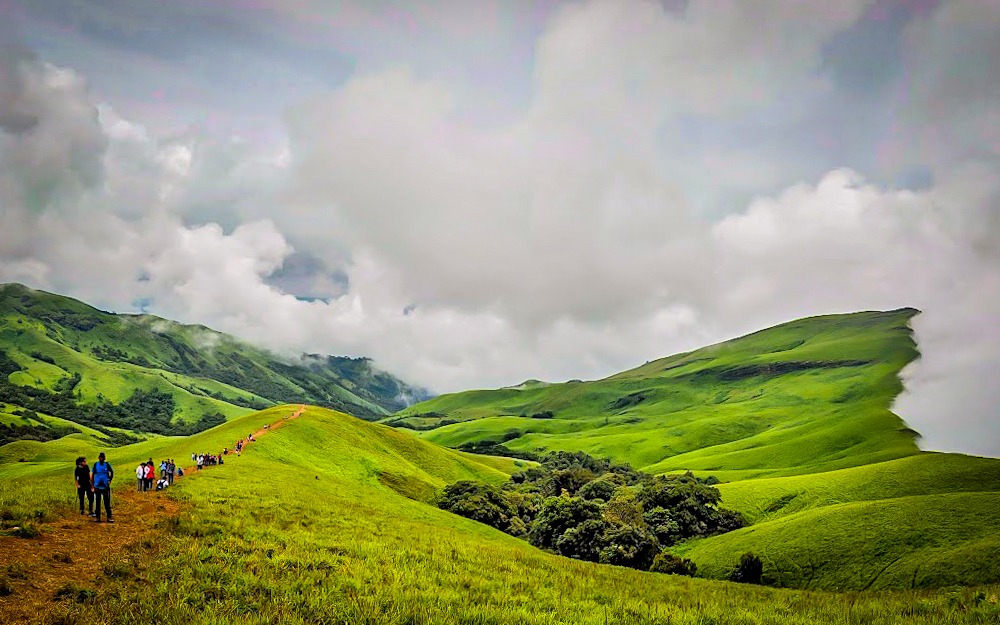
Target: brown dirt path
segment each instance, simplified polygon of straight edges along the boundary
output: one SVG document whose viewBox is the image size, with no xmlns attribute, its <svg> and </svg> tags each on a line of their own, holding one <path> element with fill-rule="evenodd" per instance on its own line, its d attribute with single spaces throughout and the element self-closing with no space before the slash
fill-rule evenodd
<svg viewBox="0 0 1000 625">
<path fill-rule="evenodd" d="M 103 573 L 104 559 L 135 546 L 152 550 L 159 532 L 158 521 L 179 514 L 182 506 L 163 491 L 138 492 L 124 487 L 111 495 L 115 524 L 95 523 L 94 518 L 79 515 L 75 507 L 70 511 L 62 511 L 61 516 L 41 528 L 42 535 L 34 540 L 0 535 L 0 580 L 6 580 L 11 593 L 0 597 L 0 624 L 43 623 L 54 606 L 56 591 L 71 582 L 83 587 L 94 588 L 95 579 Z M 252 434 L 255 440 L 303 414 L 306 406 L 301 405 L 294 412 Z M 184 469 L 183 481 L 199 473 L 193 467 Z M 125 480 L 131 484 L 131 472 L 125 470 Z M 244 440 L 244 451 L 251 442 Z"/>
</svg>

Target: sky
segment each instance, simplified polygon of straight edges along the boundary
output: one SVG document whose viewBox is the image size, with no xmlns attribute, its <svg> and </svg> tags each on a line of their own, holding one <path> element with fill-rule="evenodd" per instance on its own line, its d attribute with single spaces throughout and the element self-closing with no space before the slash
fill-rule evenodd
<svg viewBox="0 0 1000 625">
<path fill-rule="evenodd" d="M 515 384 L 525 379 L 596 379 L 655 359 L 807 315 L 914 307 L 923 311 L 912 323 L 923 357 L 904 371 L 906 390 L 894 407 L 931 449 L 1000 456 L 1000 3 L 990 0 L 783 0 L 381 1 L 257 0 L 0 0 L 0 279 L 69 295 L 107 310 L 147 312 L 228 332 L 284 353 L 313 352 L 372 357 L 384 370 L 439 392 Z"/>
</svg>

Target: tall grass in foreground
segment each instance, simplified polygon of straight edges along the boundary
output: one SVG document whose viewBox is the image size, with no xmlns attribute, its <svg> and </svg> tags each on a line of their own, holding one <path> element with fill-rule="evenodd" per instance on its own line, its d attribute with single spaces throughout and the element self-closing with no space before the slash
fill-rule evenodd
<svg viewBox="0 0 1000 625">
<path fill-rule="evenodd" d="M 65 605 L 57 619 L 63 623 L 363 623 L 376 624 L 603 623 L 703 625 L 799 624 L 996 623 L 1000 617 L 997 586 L 953 591 L 839 594 L 783 590 L 661 575 L 571 560 L 546 554 L 502 533 L 399 495 L 378 477 L 403 459 L 394 437 L 378 442 L 378 453 L 351 453 L 353 420 L 310 408 L 305 417 L 260 440 L 239 460 L 181 482 L 170 493 L 188 503 L 182 516 L 160 520 L 169 537 L 154 561 L 140 545 L 106 563 L 93 600 Z M 451 469 L 443 457 L 425 459 L 429 479 Z"/>
</svg>

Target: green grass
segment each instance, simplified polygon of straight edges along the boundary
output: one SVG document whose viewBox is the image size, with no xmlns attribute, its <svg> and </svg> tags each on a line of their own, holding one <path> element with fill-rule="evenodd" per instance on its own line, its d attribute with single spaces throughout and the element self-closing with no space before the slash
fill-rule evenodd
<svg viewBox="0 0 1000 625">
<path fill-rule="evenodd" d="M 968 590 L 841 594 L 773 589 L 661 575 L 571 560 L 547 554 L 483 525 L 444 512 L 423 501 L 422 493 L 456 479 L 472 477 L 496 482 L 506 475 L 469 457 L 429 444 L 407 434 L 312 407 L 304 416 L 260 438 L 241 458 L 179 481 L 168 493 L 188 504 L 179 519 L 163 522 L 169 534 L 154 562 L 140 546 L 105 563 L 104 570 L 116 573 L 98 580 L 94 602 L 64 605 L 63 623 L 355 623 L 388 624 L 479 623 L 779 624 L 986 623 L 1000 615 L 996 586 Z M 284 407 L 250 415 L 187 439 L 159 439 L 115 450 L 111 459 L 124 468 L 145 456 L 182 455 L 194 447 L 214 448 L 291 410 Z M 7 464 L 0 464 L 3 493 L 11 483 L 30 483 L 37 489 L 64 470 L 52 452 L 17 479 L 6 476 Z"/>
<path fill-rule="evenodd" d="M 739 477 L 811 473 L 889 460 L 919 453 L 913 434 L 889 408 L 901 388 L 897 373 L 917 355 L 908 322 L 916 311 L 906 310 L 835 315 L 796 321 L 696 351 L 658 360 L 600 381 L 557 384 L 529 384 L 490 391 L 472 391 L 441 396 L 399 411 L 396 419 L 437 413 L 439 422 L 449 418 L 460 422 L 420 433 L 429 440 L 451 446 L 483 440 L 498 441 L 512 429 L 521 435 L 505 445 L 521 451 L 579 450 L 625 462 L 654 473 L 687 469 L 730 472 Z M 521 418 L 548 411 L 554 412 L 554 419 Z M 431 419 L 420 416 L 423 426 Z"/>
</svg>

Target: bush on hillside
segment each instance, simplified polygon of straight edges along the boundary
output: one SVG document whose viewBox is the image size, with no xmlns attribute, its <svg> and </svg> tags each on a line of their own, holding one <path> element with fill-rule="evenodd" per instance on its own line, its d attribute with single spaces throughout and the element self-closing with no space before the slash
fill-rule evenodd
<svg viewBox="0 0 1000 625">
<path fill-rule="evenodd" d="M 624 478 L 617 474 L 605 474 L 599 478 L 591 480 L 578 490 L 579 497 L 589 500 L 597 500 L 606 502 L 610 500 L 618 489 L 625 485 Z"/>
<path fill-rule="evenodd" d="M 729 576 L 730 581 L 751 584 L 762 584 L 763 564 L 761 558 L 752 553 L 748 552 L 742 555 L 739 562 Z"/>
<path fill-rule="evenodd" d="M 604 539 L 607 526 L 606 522 L 600 518 L 590 518 L 564 531 L 555 541 L 554 549 L 556 553 L 568 557 L 595 562 L 600 561 L 602 550 L 605 546 Z"/>
<path fill-rule="evenodd" d="M 439 503 L 439 507 L 464 517 L 481 522 L 504 531 L 509 529 L 511 517 L 516 516 L 517 508 L 511 504 L 497 488 L 487 484 L 471 481 L 460 481 L 446 487 Z"/>
<path fill-rule="evenodd" d="M 548 549 L 555 549 L 557 541 L 569 530 L 591 520 L 599 520 L 603 518 L 601 506 L 595 502 L 576 497 L 548 497 L 542 505 L 529 533 L 529 540 L 533 545 Z"/>
<path fill-rule="evenodd" d="M 655 536 L 644 526 L 625 524 L 611 524 L 605 531 L 602 541 L 603 545 L 600 551 L 600 562 L 644 570 L 648 570 L 660 548 Z"/>
<path fill-rule="evenodd" d="M 694 562 L 688 559 L 678 557 L 663 549 L 654 559 L 650 571 L 659 573 L 692 576 L 696 574 L 697 568 Z"/>
</svg>

